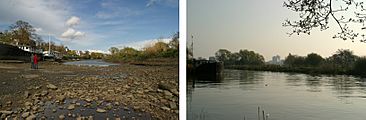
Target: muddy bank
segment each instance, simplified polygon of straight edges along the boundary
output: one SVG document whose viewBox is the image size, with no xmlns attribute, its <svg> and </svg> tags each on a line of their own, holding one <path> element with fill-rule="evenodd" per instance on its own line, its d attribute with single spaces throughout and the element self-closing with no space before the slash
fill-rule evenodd
<svg viewBox="0 0 366 120">
<path fill-rule="evenodd" d="M 2 119 L 6 118 L 51 119 L 66 119 L 70 118 L 81 119 L 101 119 L 105 118 L 114 119 L 173 119 L 178 119 L 178 108 L 179 104 L 178 99 L 178 65 L 166 65 L 162 66 L 156 65 L 152 66 L 123 64 L 117 66 L 99 67 L 77 66 L 46 62 L 41 62 L 38 70 L 30 70 L 30 64 L 22 63 L 0 63 L 0 114 Z"/>
</svg>

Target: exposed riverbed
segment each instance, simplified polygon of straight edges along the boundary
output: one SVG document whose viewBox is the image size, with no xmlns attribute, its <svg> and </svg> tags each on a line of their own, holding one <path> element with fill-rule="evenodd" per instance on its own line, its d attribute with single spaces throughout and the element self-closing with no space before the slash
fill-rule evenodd
<svg viewBox="0 0 366 120">
<path fill-rule="evenodd" d="M 32 70 L 29 63 L 0 63 L 0 113 L 1 119 L 8 118 L 18 118 L 57 119 L 61 118 L 66 119 L 71 118 L 76 119 L 86 119 L 90 118 L 97 119 L 103 119 L 107 118 L 116 119 L 178 119 L 178 102 L 178 66 L 151 66 L 120 64 L 122 65 L 108 65 L 103 67 L 91 65 L 83 66 L 85 65 L 65 65 L 57 63 L 45 62 L 41 62 L 38 70 Z"/>
</svg>

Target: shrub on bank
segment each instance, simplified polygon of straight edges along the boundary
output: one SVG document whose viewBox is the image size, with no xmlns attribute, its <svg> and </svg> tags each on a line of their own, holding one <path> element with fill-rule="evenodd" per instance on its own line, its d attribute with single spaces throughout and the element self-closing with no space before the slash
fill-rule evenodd
<svg viewBox="0 0 366 120">
<path fill-rule="evenodd" d="M 358 75 L 362 76 L 366 76 L 366 57 L 362 57 L 358 59 L 357 59 L 355 63 L 354 64 L 353 72 Z"/>
</svg>

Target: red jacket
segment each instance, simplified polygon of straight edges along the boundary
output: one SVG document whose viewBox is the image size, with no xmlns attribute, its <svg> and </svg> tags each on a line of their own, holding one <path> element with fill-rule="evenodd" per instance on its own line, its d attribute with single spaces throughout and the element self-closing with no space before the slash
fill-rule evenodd
<svg viewBox="0 0 366 120">
<path fill-rule="evenodd" d="M 37 64 L 38 63 L 38 59 L 37 55 L 34 55 L 33 62 L 34 60 L 34 64 Z"/>
</svg>

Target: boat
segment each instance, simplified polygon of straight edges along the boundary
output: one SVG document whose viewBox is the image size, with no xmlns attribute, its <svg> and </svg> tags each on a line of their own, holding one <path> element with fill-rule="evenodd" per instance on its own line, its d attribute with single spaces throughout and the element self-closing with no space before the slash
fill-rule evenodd
<svg viewBox="0 0 366 120">
<path fill-rule="evenodd" d="M 41 57 L 38 58 L 41 59 L 43 55 L 43 54 L 38 51 L 34 50 L 31 50 L 30 47 L 20 46 L 10 44 L 6 43 L 0 42 L 0 60 L 17 60 L 26 62 L 30 62 L 31 56 L 32 54 L 36 54 Z M 27 50 L 23 50 L 26 49 L 28 49 L 28 52 Z M 23 47 L 24 49 L 22 49 Z"/>
</svg>

